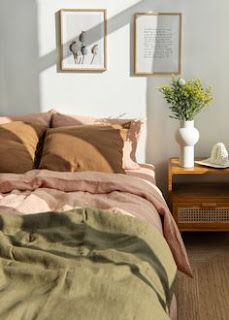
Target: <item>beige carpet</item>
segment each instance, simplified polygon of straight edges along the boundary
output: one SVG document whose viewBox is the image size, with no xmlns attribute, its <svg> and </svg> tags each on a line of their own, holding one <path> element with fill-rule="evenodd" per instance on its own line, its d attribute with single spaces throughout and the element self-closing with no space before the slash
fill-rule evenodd
<svg viewBox="0 0 229 320">
<path fill-rule="evenodd" d="M 177 282 L 177 288 L 178 316 L 178 320 L 229 320 L 229 233 L 188 233 L 183 235 L 183 236 L 193 269 L 194 278 L 190 279 L 179 272 Z"/>
</svg>

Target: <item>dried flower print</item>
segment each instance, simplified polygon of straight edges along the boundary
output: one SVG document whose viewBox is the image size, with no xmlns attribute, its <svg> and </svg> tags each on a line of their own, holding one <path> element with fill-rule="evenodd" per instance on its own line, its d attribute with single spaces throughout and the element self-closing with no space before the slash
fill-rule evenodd
<svg viewBox="0 0 229 320">
<path fill-rule="evenodd" d="M 73 41 L 69 46 L 69 50 L 72 52 L 75 64 L 76 64 L 80 63 L 81 57 L 80 59 L 81 54 L 79 42 L 78 44 L 77 41 Z"/>
<path fill-rule="evenodd" d="M 96 55 L 98 54 L 98 48 L 99 50 L 98 44 L 96 44 L 92 47 L 91 52 L 93 56 L 90 64 L 92 64 Z"/>
</svg>

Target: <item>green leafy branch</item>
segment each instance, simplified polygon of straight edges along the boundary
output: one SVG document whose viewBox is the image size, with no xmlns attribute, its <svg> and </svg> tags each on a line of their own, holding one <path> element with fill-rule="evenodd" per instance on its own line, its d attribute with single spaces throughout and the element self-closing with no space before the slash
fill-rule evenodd
<svg viewBox="0 0 229 320">
<path fill-rule="evenodd" d="M 164 85 L 160 86 L 159 90 L 163 95 L 168 104 L 171 111 L 173 115 L 169 116 L 172 118 L 182 120 L 193 120 L 196 115 L 214 99 L 211 93 L 212 89 L 211 87 L 205 88 L 202 85 L 200 79 L 194 80 L 190 80 L 186 82 L 184 79 L 179 78 L 177 79 L 173 77 L 171 84 Z"/>
</svg>

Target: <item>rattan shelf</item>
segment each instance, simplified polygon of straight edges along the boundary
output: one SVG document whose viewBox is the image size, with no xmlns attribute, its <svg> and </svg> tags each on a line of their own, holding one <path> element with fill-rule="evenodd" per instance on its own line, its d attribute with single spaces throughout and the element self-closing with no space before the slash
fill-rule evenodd
<svg viewBox="0 0 229 320">
<path fill-rule="evenodd" d="M 214 169 L 197 165 L 191 169 L 185 169 L 180 166 L 177 158 L 170 158 L 168 166 L 168 186 L 170 206 L 171 211 L 181 231 L 229 231 L 229 169 Z M 204 175 L 215 175 L 228 176 L 228 182 L 202 182 Z M 190 181 L 190 175 L 198 177 L 198 181 L 194 182 Z M 183 182 L 177 182 L 176 177 L 183 175 Z"/>
</svg>

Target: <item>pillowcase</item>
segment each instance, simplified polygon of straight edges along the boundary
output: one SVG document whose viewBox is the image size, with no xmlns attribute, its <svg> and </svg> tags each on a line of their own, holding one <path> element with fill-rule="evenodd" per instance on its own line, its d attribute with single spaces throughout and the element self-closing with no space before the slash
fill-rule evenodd
<svg viewBox="0 0 229 320">
<path fill-rule="evenodd" d="M 4 116 L 0 117 L 0 124 L 8 123 L 14 121 L 21 121 L 27 123 L 31 123 L 31 124 L 43 126 L 43 127 L 48 128 L 50 127 L 52 113 L 55 111 L 51 110 L 47 112 L 34 113 L 22 115 L 14 116 Z"/>
<path fill-rule="evenodd" d="M 141 128 L 143 121 L 139 119 L 131 119 L 99 118 L 85 116 L 71 115 L 62 114 L 57 112 L 53 112 L 51 120 L 51 127 L 56 128 L 65 126 L 84 125 L 110 125 L 117 124 L 122 125 L 126 123 L 126 122 L 130 122 L 130 127 L 127 134 L 127 139 L 124 145 L 123 160 L 123 169 L 136 169 L 140 167 L 136 162 L 136 153 L 137 145 L 140 135 Z"/>
<path fill-rule="evenodd" d="M 81 171 L 96 171 L 110 173 L 125 173 L 122 167 L 123 148 L 127 135 L 128 130 L 120 126 L 119 127 L 115 126 L 71 126 L 67 127 L 48 129 L 46 133 L 42 155 L 39 167 L 39 169 L 45 169 L 57 171 L 68 171 L 72 172 Z"/>
<path fill-rule="evenodd" d="M 45 130 L 43 126 L 29 124 L 23 122 L 17 121 L 6 123 L 0 125 L 0 172 L 3 173 L 25 173 L 25 172 L 33 169 L 34 165 L 34 161 L 36 149 L 39 141 Z"/>
</svg>

